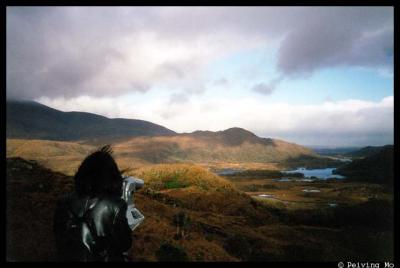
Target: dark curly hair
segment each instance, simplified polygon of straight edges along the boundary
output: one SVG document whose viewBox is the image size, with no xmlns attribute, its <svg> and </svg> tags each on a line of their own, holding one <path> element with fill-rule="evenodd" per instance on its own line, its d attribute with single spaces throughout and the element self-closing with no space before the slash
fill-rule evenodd
<svg viewBox="0 0 400 268">
<path fill-rule="evenodd" d="M 89 155 L 84 159 L 74 177 L 75 186 L 75 190 L 79 196 L 92 196 L 121 195 L 122 182 L 123 180 L 121 173 L 112 155 L 112 150 L 110 145 L 106 145 Z"/>
</svg>

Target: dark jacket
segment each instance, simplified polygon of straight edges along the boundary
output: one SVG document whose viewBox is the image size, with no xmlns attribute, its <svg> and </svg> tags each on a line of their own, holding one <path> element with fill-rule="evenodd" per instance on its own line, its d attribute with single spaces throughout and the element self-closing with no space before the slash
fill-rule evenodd
<svg viewBox="0 0 400 268">
<path fill-rule="evenodd" d="M 54 230 L 58 255 L 60 261 L 124 261 L 123 251 L 125 252 L 130 248 L 132 243 L 131 232 L 127 222 L 126 215 L 127 204 L 124 200 L 118 197 L 107 197 L 99 198 L 79 197 L 74 193 L 59 199 L 54 217 Z"/>
</svg>

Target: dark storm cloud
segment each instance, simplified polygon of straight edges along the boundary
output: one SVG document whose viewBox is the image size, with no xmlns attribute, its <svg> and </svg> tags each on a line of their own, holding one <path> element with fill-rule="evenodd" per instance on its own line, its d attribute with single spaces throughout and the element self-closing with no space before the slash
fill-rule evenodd
<svg viewBox="0 0 400 268">
<path fill-rule="evenodd" d="M 393 8 L 381 7 L 361 7 L 349 8 L 345 7 L 335 8 L 311 8 L 309 16 L 303 18 L 299 18 L 299 23 L 286 35 L 281 44 L 278 57 L 278 69 L 285 74 L 290 75 L 309 74 L 318 69 L 340 65 L 374 67 L 390 67 L 393 59 L 392 55 L 393 51 Z"/>
<path fill-rule="evenodd" d="M 107 42 L 102 39 L 107 36 L 98 36 L 96 32 L 89 33 L 91 26 L 87 27 L 85 31 L 80 31 L 79 23 L 73 20 L 75 11 L 71 8 L 66 13 L 63 9 L 45 8 L 8 8 L 7 19 L 7 96 L 13 98 L 23 97 L 32 98 L 43 96 L 53 97 L 60 96 L 69 97 L 88 92 L 94 95 L 106 95 L 113 92 L 103 92 L 101 87 L 91 88 L 85 88 L 86 84 L 92 79 L 101 74 L 110 62 L 121 59 L 118 53 L 107 46 Z"/>
<path fill-rule="evenodd" d="M 177 7 L 170 9 L 157 9 L 152 14 L 155 21 L 163 21 L 155 28 L 166 34 L 192 37 L 194 33 L 198 35 L 216 33 L 225 31 L 242 34 L 243 38 L 254 36 L 266 37 L 267 42 L 275 38 L 283 38 L 279 50 L 277 67 L 282 73 L 287 75 L 308 74 L 321 68 L 343 65 L 372 67 L 381 66 L 391 68 L 393 57 L 393 8 L 389 7 L 242 7 L 238 8 L 232 7 L 225 8 L 221 7 L 211 8 L 200 7 L 189 9 L 182 7 Z"/>
<path fill-rule="evenodd" d="M 259 39 L 266 43 L 281 40 L 278 55 L 277 69 L 284 75 L 306 75 L 323 68 L 341 65 L 390 68 L 393 60 L 393 7 L 320 7 L 316 8 L 302 7 L 119 7 L 7 7 L 7 96 L 15 98 L 61 97 L 92 96 L 115 96 L 132 91 L 144 92 L 152 88 L 154 84 L 175 81 L 184 81 L 180 88 L 186 88 L 189 94 L 203 90 L 201 84 L 187 87 L 188 82 L 197 80 L 197 72 L 210 62 L 214 54 L 219 55 L 227 51 L 220 41 L 240 47 Z M 178 47 L 174 54 L 178 59 L 162 61 L 159 57 L 164 57 Z M 141 39 L 143 35 L 152 38 Z"/>
</svg>

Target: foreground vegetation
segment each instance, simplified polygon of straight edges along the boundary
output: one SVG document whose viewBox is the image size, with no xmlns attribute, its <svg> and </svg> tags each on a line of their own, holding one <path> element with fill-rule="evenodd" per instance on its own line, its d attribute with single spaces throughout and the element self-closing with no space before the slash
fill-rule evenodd
<svg viewBox="0 0 400 268">
<path fill-rule="evenodd" d="M 132 233 L 133 245 L 130 254 L 133 260 L 140 261 L 176 260 L 189 261 L 336 261 L 347 259 L 362 261 L 393 261 L 393 203 L 391 193 L 377 185 L 337 182 L 314 184 L 315 189 L 325 190 L 324 194 L 314 193 L 299 194 L 297 190 L 307 186 L 302 181 L 291 185 L 264 178 L 251 178 L 235 181 L 222 178 L 198 166 L 185 164 L 163 164 L 132 169 L 126 173 L 145 179 L 145 187 L 135 195 L 135 202 L 147 219 Z M 52 218 L 56 197 L 73 189 L 72 177 L 49 170 L 32 161 L 27 161 L 20 158 L 7 158 L 7 259 L 12 260 L 55 260 L 54 242 L 52 231 Z M 257 194 L 271 192 L 284 194 L 292 201 L 306 200 L 321 201 L 324 195 L 342 197 L 344 202 L 336 207 L 315 206 L 311 207 L 299 202 L 294 205 L 258 198 Z M 255 192 L 244 190 L 250 184 L 256 184 Z"/>
</svg>

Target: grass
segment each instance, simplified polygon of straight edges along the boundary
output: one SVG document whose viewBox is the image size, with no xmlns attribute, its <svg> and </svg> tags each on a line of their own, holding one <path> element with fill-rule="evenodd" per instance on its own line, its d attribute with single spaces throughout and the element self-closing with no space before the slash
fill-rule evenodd
<svg viewBox="0 0 400 268">
<path fill-rule="evenodd" d="M 35 140 L 7 139 L 7 157 L 22 157 L 25 159 L 35 160 L 44 166 L 53 170 L 69 175 L 73 175 L 85 157 L 91 152 L 95 150 L 95 147 L 89 145 L 85 145 L 74 142 L 61 142 L 57 141 Z"/>
<path fill-rule="evenodd" d="M 165 261 L 180 262 L 188 261 L 190 260 L 187 254 L 183 248 L 179 245 L 174 245 L 167 242 L 163 242 L 160 247 L 156 252 L 157 259 L 160 261 L 167 262 Z"/>
<path fill-rule="evenodd" d="M 199 166 L 188 164 L 159 164 L 157 165 L 153 165 L 142 167 L 128 173 L 129 174 L 144 179 L 146 188 L 150 188 L 154 190 L 159 190 L 190 187 L 207 191 L 207 190 L 216 191 L 231 191 L 235 189 L 230 182 Z"/>
<path fill-rule="evenodd" d="M 163 163 L 201 163 L 210 167 L 216 167 L 222 164 L 243 165 L 241 166 L 273 169 L 277 169 L 278 165 L 287 159 L 304 155 L 314 155 L 309 149 L 298 145 L 276 140 L 271 144 L 267 144 L 253 143 L 246 141 L 239 145 L 229 145 L 214 139 L 206 139 L 182 135 L 176 136 L 140 137 L 118 141 L 112 144 L 119 165 L 123 168 L 134 166 L 138 167 L 143 165 Z M 7 139 L 7 157 L 23 157 L 27 159 L 37 160 L 42 164 L 57 171 L 72 175 L 86 155 L 97 148 L 97 147 L 86 142 L 70 142 L 42 140 Z"/>
<path fill-rule="evenodd" d="M 224 175 L 227 177 L 236 178 L 234 177 L 247 178 L 255 178 L 253 177 L 262 178 L 279 178 L 285 175 L 281 172 L 276 170 L 244 170 L 246 171 L 242 171 L 234 173 L 229 175 Z"/>
<path fill-rule="evenodd" d="M 188 184 L 177 180 L 176 178 L 172 178 L 172 180 L 165 182 L 164 186 L 167 190 L 168 189 L 185 188 L 186 186 L 187 188 Z"/>
<path fill-rule="evenodd" d="M 135 261 L 154 261 L 180 258 L 195 261 L 238 261 L 242 260 L 255 261 L 338 261 L 346 259 L 389 261 L 393 259 L 393 196 L 377 184 L 339 181 L 309 182 L 277 182 L 262 176 L 258 178 L 254 174 L 250 177 L 228 179 L 217 176 L 206 168 L 192 164 L 156 164 L 136 167 L 126 173 L 141 178 L 146 182 L 144 188 L 135 194 L 135 203 L 146 219 L 133 233 L 133 246 L 130 253 Z M 43 168 L 32 162 L 25 162 L 21 160 L 7 160 L 7 251 L 13 259 L 24 260 L 51 260 L 55 257 L 51 226 L 55 201 L 58 196 L 72 189 L 72 178 Z M 184 226 L 184 235 L 177 239 L 177 225 L 176 216 L 182 213 L 190 219 L 190 224 Z M 280 198 L 290 200 L 288 204 L 273 200 L 249 197 L 262 193 L 270 193 Z M 334 209 L 312 204 L 316 201 L 329 202 L 333 200 L 341 203 Z M 304 188 L 320 189 L 321 193 L 302 194 Z M 245 193 L 248 189 L 253 191 Z"/>
</svg>

